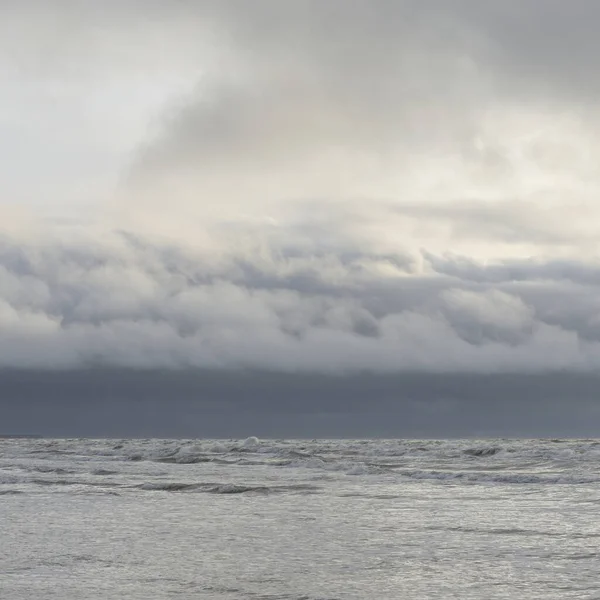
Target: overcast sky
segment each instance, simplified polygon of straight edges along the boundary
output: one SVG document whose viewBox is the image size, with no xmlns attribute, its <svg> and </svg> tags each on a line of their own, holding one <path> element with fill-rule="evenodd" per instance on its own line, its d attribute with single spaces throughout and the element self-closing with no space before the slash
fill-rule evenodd
<svg viewBox="0 0 600 600">
<path fill-rule="evenodd" d="M 0 430 L 30 429 L 58 435 L 180 435 L 226 435 L 562 435 L 590 434 L 600 419 L 593 392 L 600 363 L 600 169 L 600 4 L 594 0 L 355 0 L 183 0 L 177 1 L 5 0 L 0 13 Z M 108 388 L 97 385 L 105 374 Z"/>
</svg>

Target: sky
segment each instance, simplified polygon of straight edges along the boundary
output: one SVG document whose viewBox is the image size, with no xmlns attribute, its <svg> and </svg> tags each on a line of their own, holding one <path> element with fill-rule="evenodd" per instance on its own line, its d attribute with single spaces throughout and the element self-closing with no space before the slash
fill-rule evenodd
<svg viewBox="0 0 600 600">
<path fill-rule="evenodd" d="M 0 431 L 56 435 L 319 436 L 593 435 L 600 425 L 600 407 L 594 393 L 600 363 L 599 156 L 600 150 L 600 5 L 594 0 L 508 0 L 502 3 L 471 0 L 211 0 L 147 1 L 5 0 L 0 11 Z"/>
</svg>

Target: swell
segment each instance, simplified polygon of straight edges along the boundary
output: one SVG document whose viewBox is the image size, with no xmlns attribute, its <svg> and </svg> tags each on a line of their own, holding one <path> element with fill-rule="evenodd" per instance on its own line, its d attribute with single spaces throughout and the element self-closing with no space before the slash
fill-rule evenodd
<svg viewBox="0 0 600 600">
<path fill-rule="evenodd" d="M 124 484 L 112 482 L 100 482 L 81 479 L 42 479 L 36 478 L 28 481 L 24 481 L 21 483 L 29 483 L 37 486 L 52 487 L 63 487 L 78 486 L 96 488 L 116 488 L 123 487 Z"/>
<path fill-rule="evenodd" d="M 600 533 L 562 532 L 556 532 L 544 530 L 528 529 L 515 527 L 499 528 L 481 528 L 462 526 L 430 526 L 423 528 L 429 531 L 436 531 L 454 533 L 479 534 L 486 535 L 497 535 L 543 537 L 574 539 L 581 539 L 596 538 L 600 537 Z"/>
<path fill-rule="evenodd" d="M 287 493 L 299 493 L 304 494 L 319 493 L 320 487 L 306 484 L 276 485 L 253 485 L 226 483 L 202 482 L 193 483 L 175 482 L 149 482 L 135 486 L 136 488 L 144 491 L 187 492 L 218 494 L 245 494 L 249 493 L 256 494 Z"/>
<path fill-rule="evenodd" d="M 512 472 L 500 473 L 454 471 L 416 470 L 397 471 L 402 477 L 415 480 L 431 480 L 453 482 L 459 482 L 475 484 L 482 483 L 545 485 L 570 485 L 598 483 L 600 480 L 599 476 L 581 476 L 566 474 L 552 474 L 546 475 L 530 473 L 518 473 Z"/>
</svg>

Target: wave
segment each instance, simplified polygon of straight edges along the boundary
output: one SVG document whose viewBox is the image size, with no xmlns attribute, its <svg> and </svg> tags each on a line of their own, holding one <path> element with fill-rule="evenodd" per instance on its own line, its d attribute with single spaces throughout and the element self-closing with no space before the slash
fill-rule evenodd
<svg viewBox="0 0 600 600">
<path fill-rule="evenodd" d="M 478 447 L 468 448 L 463 450 L 463 454 L 470 456 L 479 457 L 484 457 L 493 456 L 497 454 L 502 451 L 502 448 L 495 446 L 484 446 L 482 447 Z"/>
<path fill-rule="evenodd" d="M 277 485 L 270 486 L 266 485 L 254 485 L 227 483 L 204 482 L 196 483 L 174 482 L 148 482 L 135 486 L 139 490 L 150 491 L 181 492 L 194 492 L 218 494 L 239 494 L 252 493 L 259 494 L 282 493 L 316 493 L 321 489 L 317 486 L 305 484 Z"/>
<path fill-rule="evenodd" d="M 36 485 L 45 486 L 62 486 L 81 485 L 87 483 L 75 480 L 57 479 L 53 480 L 49 479 L 33 479 L 29 482 Z"/>
<path fill-rule="evenodd" d="M 429 531 L 451 532 L 472 534 L 495 535 L 500 535 L 542 537 L 581 539 L 591 539 L 600 537 L 600 534 L 592 532 L 586 533 L 577 532 L 540 530 L 536 529 L 528 529 L 516 527 L 494 528 L 459 526 L 429 526 L 424 528 Z M 590 556 L 596 556 L 596 553 Z"/>
<path fill-rule="evenodd" d="M 290 594 L 286 593 L 279 593 L 275 595 L 265 594 L 246 593 L 242 596 L 245 598 L 255 598 L 258 600 L 340 600 L 338 597 L 312 596 L 300 593 L 301 594 L 294 593 Z M 228 596 L 234 593 L 238 598 L 243 593 L 242 589 L 236 587 L 213 585 L 207 585 L 202 588 L 202 590 L 211 594 L 211 597 L 216 597 L 215 594 Z M 255 580 L 263 582 L 277 581 L 277 579 L 267 578 Z"/>
<path fill-rule="evenodd" d="M 0 473 L 0 485 L 5 485 L 16 484 L 21 483 L 21 478 L 18 477 L 13 475 L 8 474 Z"/>
<path fill-rule="evenodd" d="M 121 483 L 89 480 L 85 479 L 45 479 L 33 478 L 35 479 L 21 481 L 20 483 L 27 484 L 31 484 L 36 486 L 49 487 L 73 487 L 77 486 L 84 488 L 99 490 L 106 490 L 110 488 L 121 488 L 125 486 Z"/>
<path fill-rule="evenodd" d="M 245 460 L 246 464 L 275 463 L 280 460 L 281 466 L 288 464 L 302 466 L 301 461 L 307 461 L 304 466 L 310 466 L 308 461 L 337 462 L 344 460 L 348 462 L 379 463 L 396 458 L 407 461 L 419 459 L 428 460 L 456 460 L 467 457 L 489 460 L 498 460 L 502 458 L 513 460 L 525 459 L 564 462 L 571 459 L 595 461 L 600 460 L 600 447 L 596 440 L 571 441 L 558 443 L 554 440 L 497 440 L 480 443 L 462 440 L 427 441 L 407 440 L 315 440 L 310 442 L 295 440 L 244 441 L 230 440 L 226 441 L 204 440 L 177 443 L 157 440 L 136 444 L 130 443 L 112 453 L 121 454 L 120 460 L 161 462 L 179 464 L 190 464 L 219 462 L 237 464 Z"/>
<path fill-rule="evenodd" d="M 482 483 L 517 484 L 559 485 L 590 484 L 600 482 L 600 476 L 580 476 L 565 474 L 549 474 L 517 473 L 511 472 L 501 473 L 454 471 L 415 470 L 397 471 L 404 478 L 416 480 L 432 480 L 452 482 L 459 482 L 475 484 Z"/>
<path fill-rule="evenodd" d="M 123 490 L 135 488 L 150 491 L 225 493 L 269 493 L 278 491 L 270 482 L 279 478 L 315 481 L 319 478 L 332 480 L 353 477 L 363 478 L 366 485 L 371 482 L 399 483 L 422 480 L 463 484 L 508 484 L 512 485 L 583 484 L 600 483 L 600 442 L 595 440 L 264 440 L 249 438 L 245 440 L 116 440 L 56 440 L 51 446 L 37 442 L 21 446 L 17 453 L 3 456 L 3 466 L 0 472 L 0 484 L 18 484 L 113 487 L 112 475 L 119 480 Z M 257 481 L 257 485 L 199 484 L 193 482 L 202 479 Z M 270 468 L 271 473 L 264 486 L 264 475 Z M 34 453 L 43 447 L 46 457 Z M 136 467 L 128 462 L 144 462 Z"/>
<path fill-rule="evenodd" d="M 77 472 L 72 469 L 68 469 L 60 467 L 40 466 L 35 466 L 30 469 L 33 471 L 46 474 L 46 473 L 59 474 L 72 474 Z"/>
</svg>

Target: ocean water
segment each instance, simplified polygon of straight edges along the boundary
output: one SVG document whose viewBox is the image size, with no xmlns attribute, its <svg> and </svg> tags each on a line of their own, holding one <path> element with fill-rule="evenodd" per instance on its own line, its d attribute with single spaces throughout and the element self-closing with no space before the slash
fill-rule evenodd
<svg viewBox="0 0 600 600">
<path fill-rule="evenodd" d="M 600 442 L 592 440 L 255 440 L 0 440 L 0 598 L 4 600 L 181 599 L 330 600 L 334 599 L 517 598 L 600 598 Z"/>
</svg>

